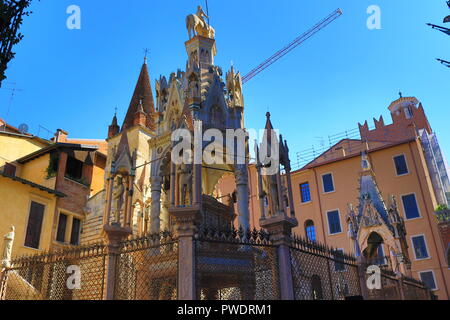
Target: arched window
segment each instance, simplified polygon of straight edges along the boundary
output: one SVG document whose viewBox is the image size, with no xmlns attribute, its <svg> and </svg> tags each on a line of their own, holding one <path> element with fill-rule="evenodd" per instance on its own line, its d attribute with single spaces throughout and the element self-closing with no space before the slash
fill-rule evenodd
<svg viewBox="0 0 450 320">
<path fill-rule="evenodd" d="M 314 222 L 311 220 L 307 220 L 305 223 L 305 233 L 307 237 L 310 241 L 316 242 L 316 232 Z"/>
<path fill-rule="evenodd" d="M 317 275 L 313 275 L 311 278 L 311 286 L 312 300 L 323 300 L 323 294 L 322 289 L 321 278 Z"/>
</svg>

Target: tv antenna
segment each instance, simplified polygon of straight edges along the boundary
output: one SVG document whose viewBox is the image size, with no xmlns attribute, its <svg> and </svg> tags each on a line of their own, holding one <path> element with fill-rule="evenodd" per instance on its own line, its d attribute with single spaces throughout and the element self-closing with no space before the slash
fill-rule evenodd
<svg viewBox="0 0 450 320">
<path fill-rule="evenodd" d="M 5 119 L 6 120 L 8 119 L 9 115 L 13 102 L 16 92 L 20 92 L 24 90 L 23 89 L 19 89 L 15 86 L 18 85 L 14 82 L 9 82 L 6 84 L 10 85 L 10 87 L 4 88 L 0 88 L 0 90 L 7 90 L 11 92 L 11 97 L 10 95 L 9 103 L 6 114 Z"/>
</svg>

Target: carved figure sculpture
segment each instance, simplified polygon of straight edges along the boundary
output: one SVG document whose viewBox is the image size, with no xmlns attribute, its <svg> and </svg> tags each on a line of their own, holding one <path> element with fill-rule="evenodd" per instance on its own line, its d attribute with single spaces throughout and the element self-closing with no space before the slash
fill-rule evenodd
<svg viewBox="0 0 450 320">
<path fill-rule="evenodd" d="M 192 178 L 192 165 L 190 164 L 182 164 L 178 166 L 179 186 L 179 199 L 180 205 L 185 205 L 192 204 L 192 183 L 193 179 Z M 186 195 L 189 195 L 189 199 L 188 201 L 188 196 Z"/>
<path fill-rule="evenodd" d="M 124 203 L 125 185 L 124 187 L 123 177 L 119 176 L 115 179 L 115 183 L 113 193 L 113 200 L 116 205 L 116 222 L 120 222 L 120 213 L 123 208 Z"/>
<path fill-rule="evenodd" d="M 2 261 L 1 266 L 2 268 L 6 268 L 10 267 L 10 263 L 12 254 L 12 248 L 14 240 L 15 234 L 15 227 L 11 226 L 10 230 L 11 230 L 9 233 L 4 236 L 4 248 L 2 256 Z"/>
<path fill-rule="evenodd" d="M 205 18 L 208 18 L 206 14 L 203 11 L 202 7 L 198 5 L 198 9 L 196 14 L 192 14 L 187 16 L 186 21 L 186 25 L 190 39 L 197 35 L 195 34 L 205 37 L 214 39 L 215 35 L 215 30 L 206 22 Z"/>
</svg>

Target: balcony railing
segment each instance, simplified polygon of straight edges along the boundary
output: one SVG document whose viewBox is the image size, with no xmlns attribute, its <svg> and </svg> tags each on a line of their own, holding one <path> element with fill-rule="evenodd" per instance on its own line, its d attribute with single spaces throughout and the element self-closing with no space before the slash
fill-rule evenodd
<svg viewBox="0 0 450 320">
<path fill-rule="evenodd" d="M 439 223 L 449 223 L 450 221 L 450 210 L 444 210 L 442 211 L 436 212 L 436 216 Z"/>
</svg>

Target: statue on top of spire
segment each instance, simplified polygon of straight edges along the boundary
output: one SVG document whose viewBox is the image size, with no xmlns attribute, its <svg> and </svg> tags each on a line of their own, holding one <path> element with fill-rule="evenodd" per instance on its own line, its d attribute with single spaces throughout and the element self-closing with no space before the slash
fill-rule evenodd
<svg viewBox="0 0 450 320">
<path fill-rule="evenodd" d="M 187 16 L 186 21 L 186 26 L 188 30 L 189 40 L 198 35 L 207 38 L 214 39 L 215 35 L 215 30 L 207 23 L 206 19 L 210 19 L 204 12 L 201 6 L 198 6 L 196 14 L 192 14 Z"/>
</svg>

